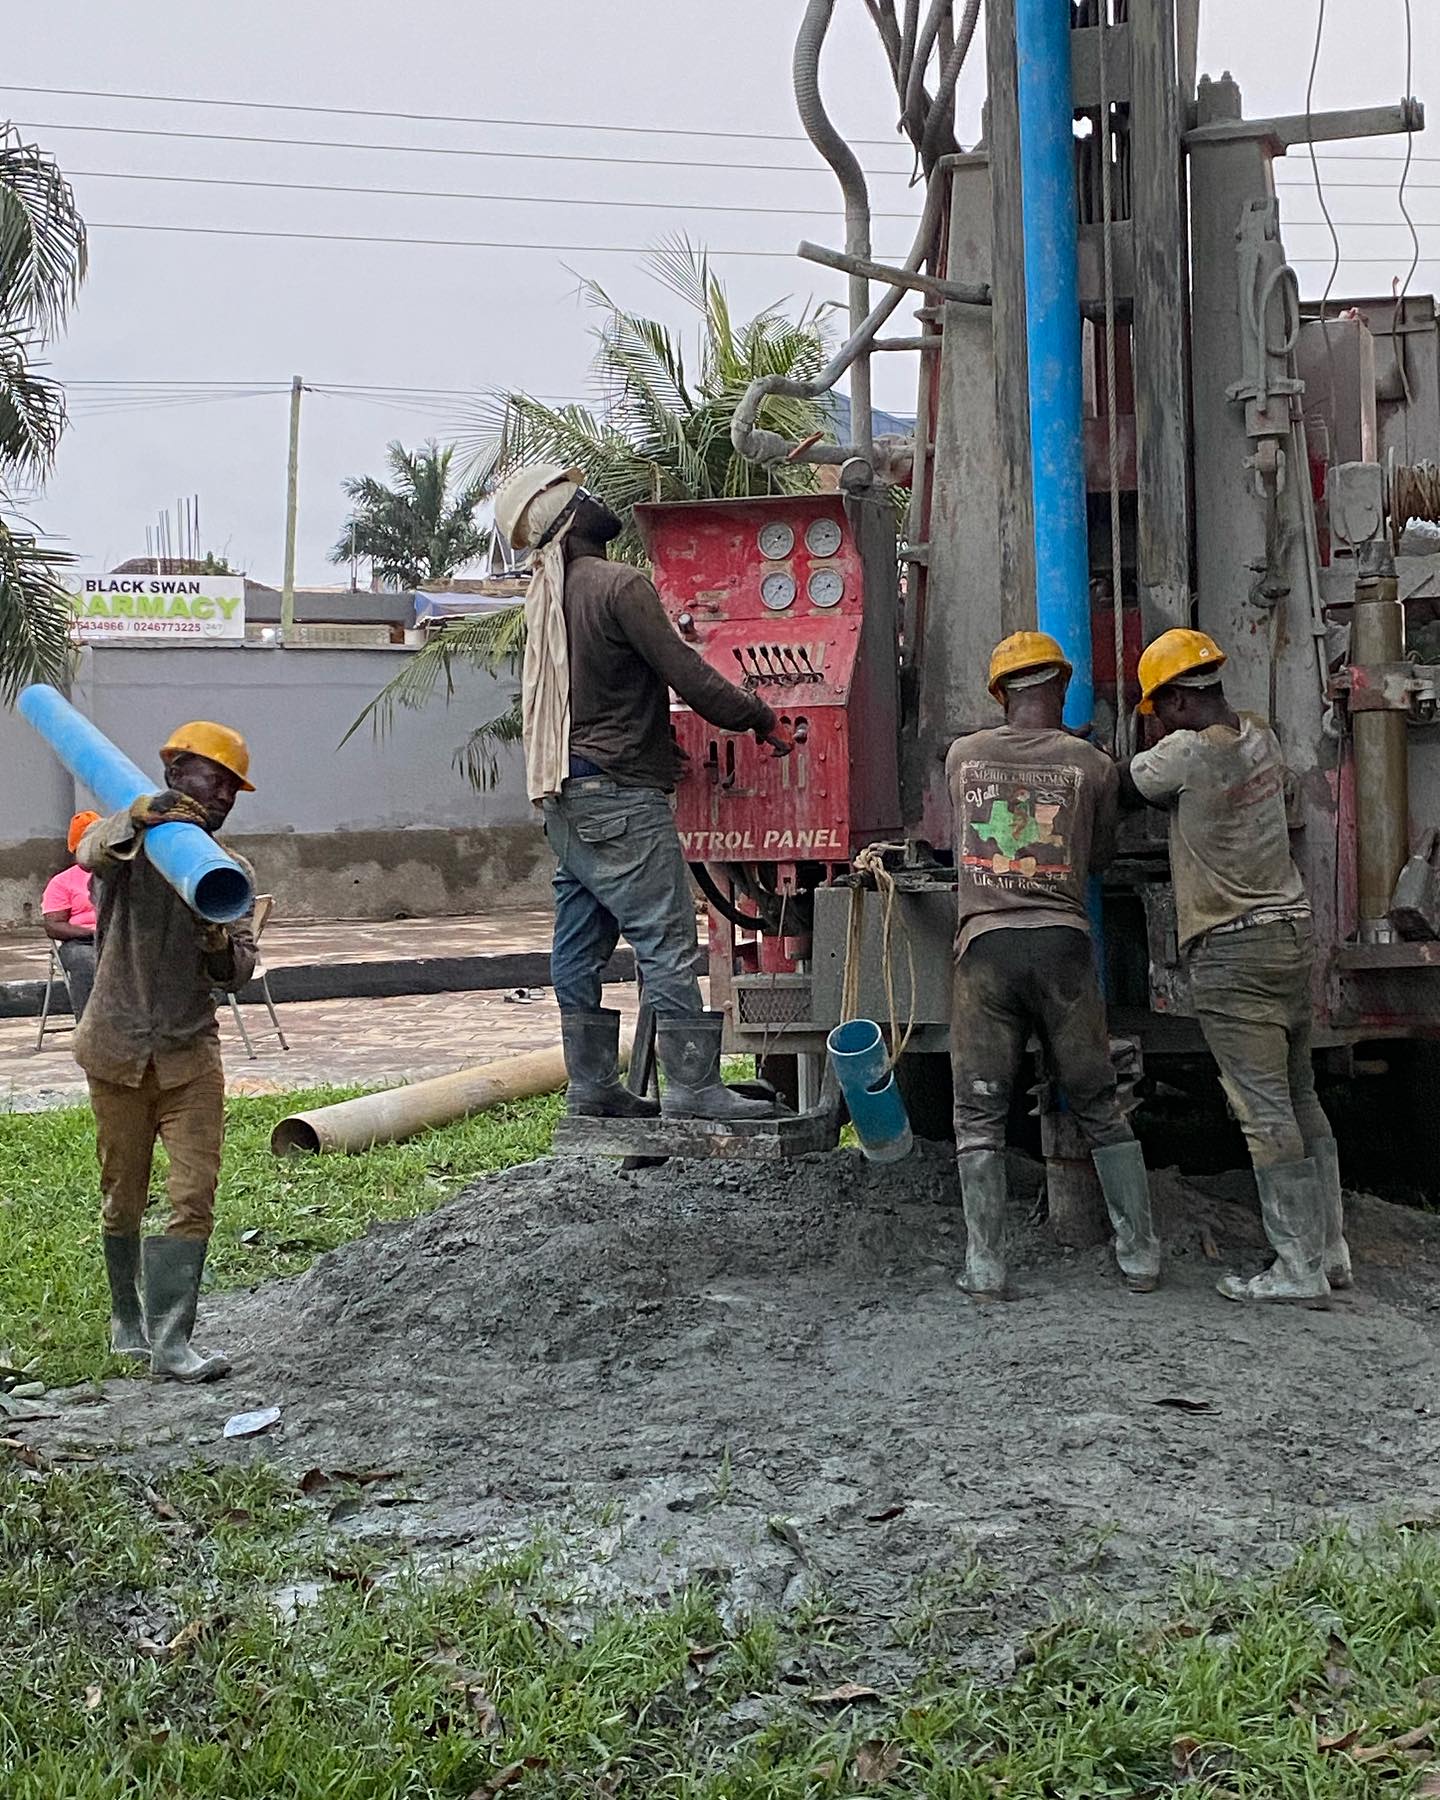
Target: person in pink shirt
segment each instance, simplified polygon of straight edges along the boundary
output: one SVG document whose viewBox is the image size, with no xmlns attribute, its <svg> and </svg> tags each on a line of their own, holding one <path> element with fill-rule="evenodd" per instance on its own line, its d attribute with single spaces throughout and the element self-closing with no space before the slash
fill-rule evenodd
<svg viewBox="0 0 1440 1800">
<path fill-rule="evenodd" d="M 91 888 L 91 875 L 75 863 L 52 878 L 43 892 L 42 907 L 45 930 L 56 946 L 63 966 L 77 1023 L 89 998 L 95 975 L 95 934 L 97 915 Z M 67 833 L 67 849 L 73 857 L 86 830 L 100 818 L 96 812 L 88 811 L 74 814 Z"/>
</svg>

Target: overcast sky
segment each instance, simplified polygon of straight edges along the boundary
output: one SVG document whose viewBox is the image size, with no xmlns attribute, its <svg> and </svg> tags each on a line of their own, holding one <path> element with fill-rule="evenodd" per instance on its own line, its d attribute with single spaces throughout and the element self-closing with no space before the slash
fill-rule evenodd
<svg viewBox="0 0 1440 1800">
<path fill-rule="evenodd" d="M 146 101 L 0 90 L 0 104 L 70 172 L 92 232 L 91 274 L 52 366 L 71 387 L 74 421 L 48 492 L 29 508 L 41 526 L 99 568 L 144 551 L 146 527 L 181 495 L 200 495 L 203 541 L 262 579 L 278 580 L 282 560 L 288 381 L 407 390 L 382 396 L 307 392 L 303 411 L 298 575 L 303 582 L 341 579 L 325 560 L 344 518 L 341 476 L 379 470 L 387 438 L 449 437 L 464 425 L 464 399 L 414 391 L 518 387 L 549 396 L 584 397 L 590 348 L 572 270 L 595 276 L 626 305 L 676 319 L 680 308 L 641 269 L 635 250 L 681 230 L 710 248 L 742 316 L 784 296 L 840 298 L 843 282 L 792 257 L 800 236 L 841 243 L 832 178 L 800 135 L 789 85 L 791 47 L 803 0 L 480 0 L 302 0 L 250 0 L 242 7 L 197 7 L 192 0 L 54 0 L 7 13 L 4 75 L 17 84 L 165 97 Z M 914 205 L 905 153 L 893 140 L 894 91 L 861 0 L 840 0 L 821 78 L 833 114 L 875 174 L 876 250 L 893 256 L 907 244 Z M 1318 0 L 1204 0 L 1200 69 L 1234 71 L 1251 115 L 1303 110 Z M 1330 147 L 1385 160 L 1322 164 L 1347 258 L 1336 291 L 1385 292 L 1410 259 L 1395 196 L 1400 141 Z M 1329 6 L 1315 107 L 1393 103 L 1405 87 L 1403 0 Z M 1304 157 L 1281 169 L 1288 244 L 1308 294 L 1324 287 L 1329 248 Z M 1410 191 L 1425 253 L 1414 289 L 1440 283 L 1440 135 L 1417 139 Z M 106 178 L 121 173 L 471 192 L 486 199 L 407 198 Z M 1440 4 L 1414 0 L 1414 88 L 1440 127 Z M 217 99 L 538 121 L 535 125 L 451 124 L 215 105 Z M 200 227 L 576 247 L 549 249 L 464 248 L 201 234 Z M 877 372 L 877 404 L 913 410 L 913 359 L 891 356 Z M 77 125 L 326 141 L 323 147 L 80 131 Z M 961 137 L 976 137 L 983 75 L 978 45 L 961 91 Z M 336 143 L 526 153 L 517 157 L 329 147 Z M 100 383 L 191 383 L 191 391 L 92 386 Z M 161 232 L 105 229 L 120 222 L 183 228 Z M 672 135 L 597 130 L 605 125 L 671 129 Z M 600 200 L 663 202 L 661 208 L 598 206 Z"/>
</svg>

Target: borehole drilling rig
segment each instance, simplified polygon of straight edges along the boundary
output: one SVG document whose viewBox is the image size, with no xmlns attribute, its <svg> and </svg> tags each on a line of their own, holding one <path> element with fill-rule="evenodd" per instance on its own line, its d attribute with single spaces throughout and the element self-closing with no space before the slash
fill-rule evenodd
<svg viewBox="0 0 1440 1800">
<path fill-rule="evenodd" d="M 1297 783 L 1294 846 L 1317 918 L 1316 1043 L 1342 1060 L 1359 1042 L 1440 1038 L 1440 670 L 1406 653 L 1440 611 L 1440 537 L 1416 547 L 1413 519 L 1440 519 L 1440 336 L 1429 294 L 1306 303 L 1286 254 L 1274 167 L 1287 153 L 1334 141 L 1413 134 L 1424 126 L 1418 101 L 1251 119 L 1229 74 L 1195 79 L 1199 0 L 986 0 L 984 141 L 967 152 L 954 139 L 955 84 L 979 24 L 980 0 L 867 0 L 924 182 L 924 213 L 903 266 L 874 261 L 866 178 L 821 101 L 819 65 L 836 0 L 809 0 L 794 51 L 795 92 L 803 128 L 840 180 L 847 224 L 843 251 L 802 243 L 799 255 L 848 274 L 850 336 L 816 381 L 769 377 L 752 387 L 735 420 L 735 446 L 756 462 L 809 461 L 823 466 L 815 494 L 641 508 L 657 586 L 679 630 L 719 669 L 762 693 L 796 732 L 797 751 L 781 761 L 677 708 L 672 723 L 690 769 L 678 792 L 678 823 L 710 910 L 712 1003 L 727 1008 L 733 1050 L 796 1058 L 803 1105 L 814 1106 L 826 1032 L 840 1020 L 857 852 L 883 845 L 909 953 L 888 958 L 897 1015 L 914 1026 L 901 1067 L 917 1097 L 945 1066 L 955 899 L 944 753 L 954 738 L 997 719 L 984 680 L 990 647 L 1017 628 L 1050 630 L 1076 664 L 1066 716 L 1122 755 L 1138 745 L 1136 662 L 1143 643 L 1169 626 L 1198 624 L 1224 646 L 1231 702 L 1273 720 Z M 1179 955 L 1162 820 L 1136 815 L 1103 889 L 1103 956 L 1114 1037 L 1148 1060 L 1200 1051 Z M 847 377 L 851 442 L 789 442 L 764 427 L 767 396 L 824 393 Z M 918 353 L 920 376 L 913 440 L 875 439 L 871 428 L 870 361 L 896 349 Z M 889 1021 L 880 907 L 869 904 L 857 937 L 859 1012 Z M 1046 1151 L 1065 1158 L 1064 1119 L 1050 1116 Z M 895 489 L 910 494 L 897 542 Z"/>
</svg>

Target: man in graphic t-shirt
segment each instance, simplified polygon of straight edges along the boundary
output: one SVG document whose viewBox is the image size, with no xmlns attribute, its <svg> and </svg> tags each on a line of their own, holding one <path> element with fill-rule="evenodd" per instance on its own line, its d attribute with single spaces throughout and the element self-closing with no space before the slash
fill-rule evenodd
<svg viewBox="0 0 1440 1800">
<path fill-rule="evenodd" d="M 1007 1199 L 1005 1131 L 1013 1088 L 1029 1038 L 1036 1035 L 1092 1150 L 1114 1232 L 1117 1261 L 1132 1291 L 1147 1292 L 1159 1285 L 1160 1255 L 1152 1224 L 1144 1157 L 1120 1108 L 1086 905 L 1086 883 L 1112 859 L 1117 815 L 1118 772 L 1107 754 L 1063 729 L 1063 706 L 1072 668 L 1059 644 L 1045 633 L 1021 632 L 1003 641 L 992 654 L 988 687 L 1005 709 L 1005 723 L 955 742 L 945 769 L 953 811 L 958 907 L 952 1033 L 956 1145 L 968 1240 L 962 1287 L 980 1299 L 1004 1296 Z"/>
<path fill-rule="evenodd" d="M 1271 1269 L 1249 1280 L 1226 1275 L 1218 1289 L 1233 1300 L 1317 1302 L 1352 1280 L 1335 1139 L 1316 1094 L 1311 1056 L 1313 947 L 1310 906 L 1289 846 L 1281 749 L 1264 719 L 1232 710 L 1222 687 L 1223 651 L 1204 633 L 1176 628 L 1159 636 L 1140 657 L 1141 712 L 1153 713 L 1167 735 L 1131 760 L 1126 779 L 1142 799 L 1170 812 L 1169 840 L 1179 937 L 1198 1020 L 1247 1143 L 1256 1175 L 1266 1232 L 1277 1257 Z"/>
</svg>

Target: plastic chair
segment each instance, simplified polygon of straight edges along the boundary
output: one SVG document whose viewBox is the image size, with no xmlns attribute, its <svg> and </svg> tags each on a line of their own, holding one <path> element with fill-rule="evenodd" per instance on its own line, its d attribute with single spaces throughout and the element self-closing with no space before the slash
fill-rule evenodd
<svg viewBox="0 0 1440 1800">
<path fill-rule="evenodd" d="M 53 993 L 57 978 L 63 986 L 71 1005 L 72 1016 L 74 1008 L 67 971 L 59 956 L 57 945 L 52 940 L 49 945 L 49 961 L 35 1050 L 36 1054 L 42 1049 L 47 1029 L 53 1034 L 74 1029 L 74 1023 L 67 1025 L 50 1024 L 50 1017 Z"/>
<path fill-rule="evenodd" d="M 268 974 L 262 961 L 258 958 L 252 978 L 259 984 L 272 1027 L 282 1050 L 288 1052 L 290 1047 L 282 1029 L 268 983 Z M 253 924 L 253 935 L 258 946 L 263 930 L 273 908 L 273 896 L 257 895 L 254 903 Z M 254 1060 L 257 1054 L 243 1019 L 237 995 L 230 992 L 227 997 L 236 1026 L 248 1056 Z"/>
</svg>

